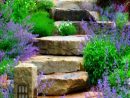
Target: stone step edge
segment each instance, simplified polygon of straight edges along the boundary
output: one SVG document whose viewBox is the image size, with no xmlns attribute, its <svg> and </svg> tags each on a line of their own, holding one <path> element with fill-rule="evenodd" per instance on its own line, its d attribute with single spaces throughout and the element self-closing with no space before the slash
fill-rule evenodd
<svg viewBox="0 0 130 98">
<path fill-rule="evenodd" d="M 57 73 L 59 72 L 55 73 L 41 76 L 44 77 L 40 79 L 45 80 L 48 78 L 49 79 L 59 80 L 63 80 L 63 81 L 67 79 L 70 80 L 77 79 L 78 77 L 73 76 L 75 75 L 80 74 L 86 74 L 88 80 L 88 72 L 84 71 L 78 71 L 74 72 L 61 72 Z M 66 74 L 68 76 L 72 74 L 74 74 L 74 75 L 70 77 L 64 77 Z M 84 78 L 83 75 L 82 78 Z M 58 76 L 60 77 L 57 77 Z M 62 78 L 61 79 L 61 77 L 62 77 Z"/>
<path fill-rule="evenodd" d="M 42 94 L 49 95 L 57 96 L 61 96 L 66 94 L 73 93 L 76 91 L 83 91 L 87 89 L 89 85 L 88 84 L 88 73 L 85 71 L 77 71 L 79 72 L 67 73 L 58 73 L 50 75 L 45 75 L 42 77 L 41 78 L 41 82 L 38 87 L 38 92 L 40 89 L 41 86 L 42 88 L 42 84 L 47 83 L 45 82 L 50 83 L 52 84 L 49 89 L 48 85 L 43 91 L 42 89 Z"/>
<path fill-rule="evenodd" d="M 90 40 L 91 36 L 92 35 L 74 35 L 72 36 L 52 36 L 37 38 L 36 41 L 37 41 L 35 45 L 38 47 L 39 47 L 40 53 L 40 54 L 47 55 L 60 55 L 64 56 L 62 55 L 67 56 L 82 56 L 82 48 L 83 50 L 82 46 L 83 46 Z"/>
<path fill-rule="evenodd" d="M 28 63 L 33 63 L 36 67 L 37 65 L 38 71 L 38 75 L 41 71 L 42 72 L 45 74 L 50 74 L 58 72 L 73 72 L 80 71 L 84 71 L 83 64 L 83 57 L 75 56 L 62 56 L 46 55 L 39 55 L 31 57 L 28 61 L 25 62 Z"/>
</svg>

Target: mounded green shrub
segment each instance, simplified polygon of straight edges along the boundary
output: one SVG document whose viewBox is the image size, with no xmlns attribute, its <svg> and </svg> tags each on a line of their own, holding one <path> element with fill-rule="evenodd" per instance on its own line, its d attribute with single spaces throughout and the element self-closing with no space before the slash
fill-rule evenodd
<svg viewBox="0 0 130 98">
<path fill-rule="evenodd" d="M 91 84 L 97 84 L 98 79 L 101 79 L 102 78 L 102 74 L 107 70 L 109 72 L 111 72 L 114 66 L 118 65 L 114 63 L 116 62 L 114 61 L 118 62 L 119 58 L 116 47 L 115 46 L 115 45 L 108 40 L 95 37 L 93 40 L 87 43 L 85 48 L 84 49 L 83 53 L 84 61 L 84 67 L 88 73 L 89 75 Z"/>
<path fill-rule="evenodd" d="M 73 35 L 77 33 L 76 27 L 70 22 L 63 22 L 58 28 L 60 35 L 66 36 L 69 35 Z"/>
<path fill-rule="evenodd" d="M 54 21 L 55 20 L 51 19 L 48 12 L 38 11 L 40 12 L 33 13 L 30 19 L 29 23 L 33 24 L 33 31 L 34 29 L 33 33 L 35 34 L 39 34 L 40 37 L 45 36 L 49 36 L 53 35 L 53 32 L 55 28 Z"/>
</svg>

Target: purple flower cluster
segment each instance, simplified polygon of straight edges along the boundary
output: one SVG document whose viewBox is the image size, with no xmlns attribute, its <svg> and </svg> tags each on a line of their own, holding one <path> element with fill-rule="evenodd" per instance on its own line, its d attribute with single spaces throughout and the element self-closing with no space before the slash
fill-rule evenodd
<svg viewBox="0 0 130 98">
<path fill-rule="evenodd" d="M 14 76 L 13 70 L 14 66 L 18 64 L 19 61 L 23 61 L 28 59 L 32 56 L 37 54 L 38 52 L 38 48 L 34 46 L 35 39 L 37 36 L 38 35 L 34 35 L 30 32 L 31 30 L 30 26 L 23 25 L 15 23 L 11 21 L 10 22 L 6 22 L 4 19 L 0 18 L 0 67 L 2 72 L 0 72 L 0 73 L 4 73 L 3 72 L 8 74 L 9 79 L 13 79 L 13 74 Z M 0 77 L 0 84 L 1 82 L 0 89 L 0 97 L 5 98 L 13 98 L 13 85 L 12 87 L 13 81 L 9 82 L 6 88 L 5 88 L 1 85 L 5 84 L 2 82 L 4 81 L 3 78 Z M 6 81 L 7 83 L 7 80 Z"/>
<path fill-rule="evenodd" d="M 10 57 L 17 58 L 22 61 L 27 59 L 36 54 L 38 50 L 39 49 L 32 44 L 35 42 L 36 35 L 34 35 L 29 32 L 29 28 L 26 27 L 26 28 L 19 24 L 15 24 L 14 22 L 10 21 L 10 22 L 3 24 L 3 22 L 0 22 L 0 23 L 2 27 L 1 32 L 2 30 L 2 33 L 0 37 L 2 38 L 0 39 L 4 41 L 6 39 L 10 41 L 14 40 L 13 41 L 13 44 L 11 43 L 10 42 L 11 46 L 9 48 L 11 49 L 7 51 L 2 50 L 5 52 L 5 55 Z"/>
<path fill-rule="evenodd" d="M 129 52 L 130 42 L 130 25 L 127 25 L 126 22 L 128 21 L 124 19 L 127 19 L 127 15 L 126 17 L 124 12 L 123 14 L 124 6 L 122 5 L 118 6 L 118 11 L 117 13 L 114 9 L 114 5 L 113 5 L 109 7 L 105 9 L 106 10 L 99 8 L 95 8 L 100 12 L 101 18 L 101 20 L 106 21 L 111 21 L 115 22 L 116 26 L 116 28 L 114 24 L 111 28 L 106 28 L 106 26 L 104 25 L 100 25 L 99 23 L 87 22 L 82 21 L 81 25 L 83 29 L 86 33 L 86 37 L 91 35 L 93 37 L 98 37 L 99 39 L 101 38 L 109 40 L 113 43 L 115 44 L 116 48 L 117 49 L 120 56 L 120 59 L 128 50 Z M 98 81 L 97 88 L 97 92 L 102 92 L 102 95 L 99 93 L 98 98 L 130 98 L 130 91 L 127 84 L 125 82 L 122 86 L 121 83 L 121 77 L 117 75 L 117 80 L 114 81 L 117 81 L 117 87 L 114 87 L 110 85 L 108 77 L 109 77 L 109 74 L 104 76 L 103 75 L 103 79 Z M 120 64 L 120 60 L 119 59 L 118 68 L 122 66 L 122 64 Z M 125 81 L 130 77 L 127 77 L 123 80 Z M 86 95 L 86 98 L 90 98 L 90 96 L 88 95 Z M 115 64 L 112 65 L 116 65 L 118 61 L 115 61 Z M 120 15 L 118 20 L 117 14 Z M 91 26 L 91 24 L 93 25 L 95 26 Z M 81 48 L 83 48 L 82 46 L 81 44 Z M 113 68 L 113 70 L 117 67 Z M 122 26 L 121 28 L 118 27 Z M 105 62 L 108 63 L 109 65 L 109 62 Z M 122 24 L 123 22 L 123 25 Z M 107 56 L 107 53 L 106 54 Z M 127 71 L 126 72 L 127 74 Z"/>
</svg>

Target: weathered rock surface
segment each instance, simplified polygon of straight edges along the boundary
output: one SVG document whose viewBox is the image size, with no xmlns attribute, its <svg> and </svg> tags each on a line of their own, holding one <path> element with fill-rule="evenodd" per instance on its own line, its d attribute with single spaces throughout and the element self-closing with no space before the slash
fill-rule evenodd
<svg viewBox="0 0 130 98">
<path fill-rule="evenodd" d="M 49 75 L 44 75 L 41 79 L 41 83 L 39 84 L 38 91 L 41 91 L 40 87 L 46 84 L 46 87 L 45 85 L 43 91 L 42 89 L 42 94 L 49 95 L 60 95 L 58 96 L 63 95 L 69 93 L 76 92 L 74 91 L 79 91 L 87 88 L 86 81 L 87 83 L 88 77 L 87 72 L 74 72 L 72 73 L 60 73 Z M 51 83 L 51 87 L 50 85 Z"/>
<path fill-rule="evenodd" d="M 36 44 L 39 48 L 41 54 L 57 55 L 64 55 L 68 56 L 66 55 L 71 56 L 82 55 L 83 46 L 85 45 L 85 44 L 89 39 L 90 38 L 84 35 L 78 35 L 80 36 L 76 35 L 78 36 L 51 36 L 47 37 L 37 38 L 37 42 Z"/>
<path fill-rule="evenodd" d="M 59 8 L 72 9 L 84 9 L 91 10 L 95 10 L 96 1 L 98 0 L 62 0 L 58 2 L 55 2 L 56 7 Z"/>
<path fill-rule="evenodd" d="M 99 95 L 102 96 L 102 93 L 101 92 L 92 92 L 92 91 L 89 91 L 89 92 L 80 92 L 80 93 L 74 93 L 74 94 L 65 95 L 63 98 L 85 98 L 85 96 L 87 96 L 86 98 L 99 98 Z M 40 96 L 38 98 L 61 98 L 61 96 Z M 100 97 L 100 98 L 103 98 L 103 97 Z M 88 96 L 87 95 L 88 95 Z"/>
<path fill-rule="evenodd" d="M 68 9 L 60 8 L 56 8 L 51 11 L 51 16 L 55 19 L 53 20 L 60 21 L 69 21 L 67 20 L 72 21 L 82 21 L 80 20 L 90 21 L 91 20 L 92 21 L 96 21 L 95 16 L 93 16 L 91 11 L 84 10 L 80 9 Z M 95 14 L 93 15 L 97 15 L 99 14 Z M 96 11 L 95 13 L 97 13 Z M 94 14 L 94 11 L 93 12 Z"/>
<path fill-rule="evenodd" d="M 83 70 L 83 59 L 82 57 L 68 56 L 60 56 L 44 55 L 45 56 L 40 55 L 39 56 L 35 56 L 30 59 L 31 60 L 26 61 L 32 63 L 36 66 L 37 66 L 38 70 L 38 73 L 43 72 L 45 74 L 49 74 L 59 72 L 71 72 Z"/>
<path fill-rule="evenodd" d="M 28 94 L 27 92 L 28 96 L 28 98 L 34 98 L 35 94 L 34 93 L 35 88 L 36 90 L 37 78 L 37 67 L 32 64 L 26 63 L 20 63 L 19 65 L 15 67 L 14 72 L 15 73 L 14 76 L 14 98 L 18 98 L 18 90 L 20 94 L 21 92 L 22 94 L 21 89 L 22 86 L 22 92 L 24 88 L 23 87 L 24 85 L 27 89 Z M 22 98 L 21 94 L 19 97 Z M 20 85 L 20 89 L 19 87 Z"/>
</svg>

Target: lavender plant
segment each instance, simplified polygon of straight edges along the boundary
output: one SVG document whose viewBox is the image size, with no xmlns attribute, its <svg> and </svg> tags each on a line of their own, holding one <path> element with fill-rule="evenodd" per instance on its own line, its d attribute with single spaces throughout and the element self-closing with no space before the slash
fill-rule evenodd
<svg viewBox="0 0 130 98">
<path fill-rule="evenodd" d="M 120 78 L 121 80 L 120 76 L 116 76 L 117 78 L 118 79 L 114 80 L 118 82 L 116 87 L 111 87 L 110 83 L 109 82 L 108 76 L 104 76 L 104 79 L 103 80 L 99 80 L 98 83 L 98 91 L 102 92 L 103 95 L 103 98 L 129 98 L 130 96 L 130 91 L 128 87 L 128 85 L 126 85 L 125 81 L 123 85 L 121 85 L 121 83 Z M 102 98 L 102 97 L 98 97 L 101 98 Z M 126 77 L 125 79 L 127 79 Z"/>
<path fill-rule="evenodd" d="M 37 49 L 34 45 L 33 47 L 33 42 L 35 42 L 35 37 L 37 36 L 30 34 L 32 33 L 27 32 L 29 31 L 29 28 L 26 28 L 26 29 L 21 26 L 23 25 L 12 23 L 14 22 L 11 22 L 3 24 L 5 22 L 0 21 L 0 24 L 4 25 L 0 27 L 2 28 L 1 29 L 0 32 L 1 30 L 0 37 L 1 39 L 0 44 L 1 42 L 0 46 L 0 50 L 4 51 L 6 56 L 12 58 L 19 58 L 21 60 L 25 60 L 31 56 L 35 54 L 36 54 L 37 50 Z"/>
<path fill-rule="evenodd" d="M 115 65 L 116 64 L 118 66 L 122 66 L 120 62 L 121 62 L 121 57 L 125 55 L 123 54 L 129 53 L 125 51 L 129 51 L 130 39 L 129 37 L 130 33 L 130 28 L 128 31 L 128 27 L 126 30 L 126 25 L 124 25 L 128 22 L 128 18 L 127 14 L 123 13 L 120 13 L 123 11 L 121 11 L 116 14 L 112 14 L 114 15 L 110 14 L 115 12 L 114 11 L 109 14 L 110 10 L 109 10 L 106 12 L 101 9 L 100 10 L 102 15 L 108 16 L 107 19 L 115 21 L 117 26 L 118 27 L 114 28 L 108 29 L 104 27 L 106 26 L 102 26 L 104 29 L 101 29 L 98 23 L 93 23 L 95 28 L 90 28 L 88 24 L 89 23 L 85 23 L 81 24 L 83 29 L 87 32 L 87 37 L 88 35 L 88 34 L 93 36 L 92 40 L 95 36 L 96 34 L 100 34 L 96 41 L 91 41 L 90 39 L 90 41 L 86 46 L 84 50 L 84 62 L 85 60 L 84 66 L 88 68 L 87 66 L 89 66 L 89 69 L 87 71 L 90 69 L 92 69 L 90 73 L 92 76 L 92 73 L 96 75 L 97 75 L 102 72 L 105 72 L 101 70 L 101 67 L 99 71 L 99 66 L 104 66 L 105 66 L 103 69 L 109 68 L 107 67 L 110 65 Z M 109 52 L 109 47 L 107 43 L 108 41 L 113 45 L 112 47 L 116 47 L 114 49 L 116 52 L 116 56 L 112 51 L 110 47 L 110 51 Z M 97 67 L 98 70 L 90 68 L 90 67 L 94 67 L 91 65 L 93 61 L 95 61 L 96 59 L 95 67 Z M 100 56 L 104 54 L 108 55 L 106 56 L 102 56 L 107 59 L 105 59 L 105 60 L 101 57 Z M 93 76 L 90 80 L 97 81 L 92 78 L 96 77 L 97 76 Z M 107 53 L 103 50 L 101 49 L 106 49 L 107 51 Z M 103 46 L 102 42 L 106 42 L 105 43 Z M 102 76 L 102 74 L 100 74 L 100 79 Z M 96 65 L 98 64 L 99 64 L 98 68 Z M 111 61 L 106 61 L 107 60 L 109 59 Z M 107 62 L 109 65 L 106 66 Z M 108 54 L 111 53 L 113 54 L 113 55 Z M 89 56 L 91 58 L 88 60 Z M 91 42 L 91 46 L 90 48 L 90 44 Z M 89 61 L 90 61 L 92 62 L 89 63 Z M 99 44 L 96 43 L 99 42 Z M 106 46 L 107 48 L 107 49 L 105 48 Z M 99 77 L 97 78 L 98 80 L 99 78 Z M 120 18 L 123 17 L 122 19 Z M 101 33 L 96 33 L 99 32 Z M 105 28 L 106 30 L 104 30 Z M 111 35 L 108 35 L 109 34 Z M 87 63 L 88 62 L 88 65 Z M 95 72 L 96 71 L 98 72 Z"/>
<path fill-rule="evenodd" d="M 7 23 L 1 18 L 0 21 L 0 75 L 4 73 L 7 73 L 11 78 L 13 75 L 13 67 L 17 64 L 19 60 L 23 61 L 29 58 L 37 53 L 38 50 L 39 49 L 32 44 L 36 41 L 35 40 L 36 35 L 31 35 L 33 34 L 29 33 L 30 29 L 29 27 L 20 25 L 21 24 L 15 24 L 15 23 L 11 21 Z"/>
</svg>

